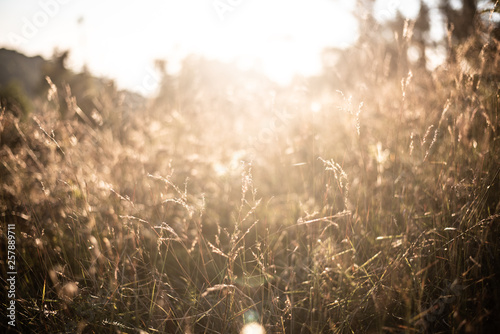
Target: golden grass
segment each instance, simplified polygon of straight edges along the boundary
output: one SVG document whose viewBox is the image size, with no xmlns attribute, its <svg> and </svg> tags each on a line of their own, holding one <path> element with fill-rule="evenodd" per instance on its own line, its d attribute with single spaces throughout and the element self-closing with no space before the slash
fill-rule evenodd
<svg viewBox="0 0 500 334">
<path fill-rule="evenodd" d="M 380 75 L 376 82 L 356 76 L 366 87 L 364 95 L 349 85 L 329 90 L 326 78 L 321 88 L 307 88 L 302 81 L 289 88 L 276 89 L 271 97 L 267 85 L 246 85 L 244 78 L 204 87 L 203 67 L 196 68 L 200 74 L 178 78 L 182 86 L 167 103 L 159 98 L 146 109 L 129 111 L 111 96 L 98 112 L 99 117 L 82 116 L 75 99 L 69 98 L 69 116 L 61 117 L 53 95 L 59 93 L 53 84 L 49 98 L 35 101 L 35 111 L 22 122 L 5 107 L 0 114 L 0 202 L 3 235 L 7 223 L 17 224 L 17 329 L 21 332 L 134 333 L 247 333 L 248 323 L 261 323 L 268 333 L 435 332 L 487 332 L 495 330 L 500 299 L 498 287 L 500 194 L 499 107 L 498 82 L 477 79 L 451 63 L 444 71 L 428 72 L 416 69 L 402 77 Z M 1 248 L 2 278 L 5 273 L 5 246 Z M 262 80 L 250 75 L 248 82 Z"/>
</svg>

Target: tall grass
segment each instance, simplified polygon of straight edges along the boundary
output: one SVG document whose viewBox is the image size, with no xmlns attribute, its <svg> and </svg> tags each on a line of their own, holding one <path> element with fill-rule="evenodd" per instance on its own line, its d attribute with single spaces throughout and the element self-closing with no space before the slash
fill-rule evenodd
<svg viewBox="0 0 500 334">
<path fill-rule="evenodd" d="M 499 238 L 499 82 L 480 72 L 471 75 L 456 63 L 448 63 L 431 73 L 417 68 L 401 76 L 370 73 L 356 79 L 364 88 L 359 90 L 350 85 L 331 87 L 323 79 L 297 81 L 289 88 L 277 88 L 256 74 L 239 72 L 226 81 L 218 81 L 201 65 L 196 63 L 170 87 L 168 102 L 160 98 L 143 110 L 128 111 L 112 96 L 92 115 L 82 115 L 75 99 L 68 98 L 69 116 L 62 117 L 55 99 L 57 88 L 52 86 L 50 97 L 34 101 L 35 111 L 23 121 L 5 107 L 0 114 L 1 131 L 0 200 L 3 237 L 8 223 L 17 225 L 17 326 L 11 332 L 132 333 L 239 333 L 246 323 L 260 322 L 268 333 L 453 332 L 494 332 L 498 325 L 500 249 Z M 2 278 L 6 277 L 5 237 L 1 242 Z M 291 116 L 277 126 L 275 114 L 284 109 Z"/>
</svg>

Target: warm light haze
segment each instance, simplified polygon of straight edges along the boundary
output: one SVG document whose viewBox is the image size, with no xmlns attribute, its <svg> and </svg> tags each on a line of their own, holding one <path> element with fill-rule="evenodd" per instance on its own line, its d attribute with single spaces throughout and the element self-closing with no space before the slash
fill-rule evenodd
<svg viewBox="0 0 500 334">
<path fill-rule="evenodd" d="M 0 0 L 0 284 L 6 292 L 0 299 L 0 333 L 275 334 L 460 333 L 497 333 L 500 323 L 500 0 L 147 0 L 143 1 L 93 0 Z"/>
<path fill-rule="evenodd" d="M 356 10 L 355 1 L 337 0 L 285 1 L 243 0 L 203 1 L 197 0 L 167 1 L 151 0 L 142 2 L 113 0 L 103 1 L 44 0 L 12 1 L 1 0 L 0 5 L 0 46 L 19 50 L 31 55 L 42 55 L 49 59 L 55 49 L 71 51 L 69 65 L 77 71 L 85 65 L 94 74 L 116 79 L 120 87 L 135 90 L 154 70 L 153 63 L 154 59 L 167 59 L 170 72 L 178 70 L 180 61 L 189 54 L 199 54 L 209 58 L 236 62 L 242 66 L 261 70 L 274 80 L 286 84 L 294 74 L 311 75 L 321 71 L 320 52 L 325 47 L 346 47 L 357 38 L 357 22 L 351 14 Z M 377 1 L 378 19 L 392 18 L 398 9 L 409 17 L 414 17 L 419 8 L 418 1 Z"/>
</svg>

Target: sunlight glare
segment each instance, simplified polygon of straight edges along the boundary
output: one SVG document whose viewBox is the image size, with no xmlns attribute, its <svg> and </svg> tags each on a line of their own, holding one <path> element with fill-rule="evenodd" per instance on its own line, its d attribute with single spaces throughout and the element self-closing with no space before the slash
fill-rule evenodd
<svg viewBox="0 0 500 334">
<path fill-rule="evenodd" d="M 317 113 L 321 111 L 322 107 L 321 103 L 317 102 L 312 102 L 310 108 L 313 113 Z"/>
<path fill-rule="evenodd" d="M 317 0 L 313 3 L 280 0 L 271 3 L 260 1 L 245 4 L 235 9 L 229 16 L 228 22 L 221 26 L 220 35 L 214 36 L 212 52 L 217 57 L 223 57 L 229 60 L 235 57 L 241 57 L 249 60 L 272 79 L 280 83 L 286 83 L 296 74 L 310 75 L 321 72 L 320 52 L 323 48 L 329 46 L 337 46 L 351 43 L 354 39 L 357 32 L 356 23 L 349 11 L 353 8 L 345 2 L 332 3 L 324 0 Z"/>
</svg>

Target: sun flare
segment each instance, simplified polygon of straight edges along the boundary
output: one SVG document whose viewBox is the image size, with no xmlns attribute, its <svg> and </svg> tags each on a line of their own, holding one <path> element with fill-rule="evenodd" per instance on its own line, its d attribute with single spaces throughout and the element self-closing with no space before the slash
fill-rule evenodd
<svg viewBox="0 0 500 334">
<path fill-rule="evenodd" d="M 240 333 L 241 334 L 266 334 L 266 332 L 263 326 L 257 323 L 253 322 L 254 323 L 247 324 L 243 327 Z"/>
<path fill-rule="evenodd" d="M 23 50 L 28 53 L 41 53 L 50 57 L 54 47 L 71 49 L 70 66 L 80 69 L 84 64 L 94 73 L 117 79 L 119 86 L 135 89 L 152 70 L 154 59 L 166 59 L 172 72 L 179 71 L 182 59 L 191 54 L 198 54 L 207 57 L 231 62 L 243 59 L 246 64 L 264 72 L 271 78 L 281 83 L 288 82 L 294 74 L 309 75 L 321 71 L 320 51 L 325 47 L 347 45 L 353 42 L 357 34 L 357 23 L 351 13 L 354 7 L 352 1 L 338 1 L 316 0 L 308 2 L 300 1 L 209 1 L 203 5 L 193 0 L 171 3 L 156 0 L 140 4 L 130 1 L 111 0 L 94 7 L 82 7 L 57 0 L 49 0 L 55 3 L 51 12 L 47 14 L 43 6 L 36 11 L 25 11 L 12 5 L 10 10 L 26 17 L 18 23 L 11 19 L 1 22 L 0 26 L 11 23 L 10 33 L 0 36 L 0 44 Z M 39 23 L 39 17 L 47 17 L 47 23 Z M 65 30 L 59 30 L 56 24 L 66 24 Z M 224 9 L 221 13 L 216 4 L 222 5 Z M 114 14 L 104 17 L 104 13 L 110 11 Z M 31 32 L 27 39 L 23 37 L 25 32 Z"/>
</svg>

